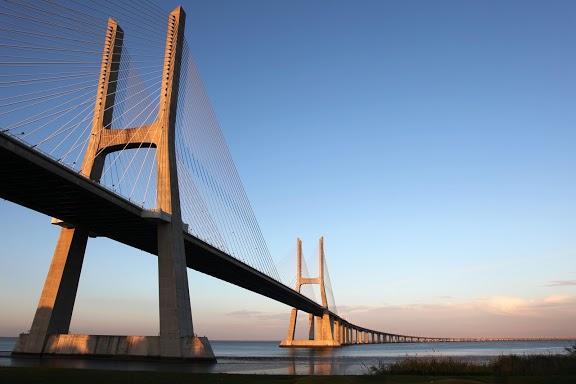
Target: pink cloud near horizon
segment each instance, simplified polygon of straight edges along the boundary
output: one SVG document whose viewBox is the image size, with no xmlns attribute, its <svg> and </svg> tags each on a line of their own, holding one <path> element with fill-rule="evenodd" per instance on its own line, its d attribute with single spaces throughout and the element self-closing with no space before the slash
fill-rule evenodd
<svg viewBox="0 0 576 384">
<path fill-rule="evenodd" d="M 341 316 L 356 324 L 373 329 L 396 333 L 427 336 L 448 337 L 576 337 L 576 296 L 551 295 L 536 299 L 527 299 L 509 296 L 497 296 L 458 301 L 445 297 L 442 302 L 431 304 L 418 304 L 371 306 L 364 305 L 339 307 Z M 289 312 L 264 312 L 247 310 L 226 313 L 225 322 L 219 321 L 198 325 L 209 336 L 226 339 L 277 340 L 285 336 Z M 298 334 L 304 335 L 307 315 L 300 311 Z"/>
</svg>

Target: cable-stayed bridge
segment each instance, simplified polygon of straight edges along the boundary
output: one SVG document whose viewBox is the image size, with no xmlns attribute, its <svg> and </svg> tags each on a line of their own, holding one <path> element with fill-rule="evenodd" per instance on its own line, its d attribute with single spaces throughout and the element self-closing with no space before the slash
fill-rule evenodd
<svg viewBox="0 0 576 384">
<path fill-rule="evenodd" d="M 214 357 L 208 340 L 194 334 L 186 273 L 188 267 L 292 306 L 288 333 L 281 346 L 314 346 L 335 347 L 347 344 L 389 342 L 461 341 L 465 339 L 430 338 L 379 332 L 356 325 L 337 315 L 321 239 L 318 277 L 307 275 L 298 242 L 296 289 L 282 281 L 257 222 L 199 76 L 185 37 L 186 16 L 181 6 L 169 13 L 149 0 L 133 1 L 60 0 L 20 1 L 0 1 L 0 178 L 0 197 L 53 217 L 61 231 L 30 332 L 20 336 L 15 353 L 42 355 L 84 355 L 210 359 Z M 160 320 L 159 336 L 69 335 L 71 317 L 88 237 L 106 237 L 158 256 Z M 294 339 L 298 311 L 308 312 L 308 336 L 303 340 Z M 301 292 L 302 285 L 318 285 L 322 301 L 318 302 Z"/>
</svg>

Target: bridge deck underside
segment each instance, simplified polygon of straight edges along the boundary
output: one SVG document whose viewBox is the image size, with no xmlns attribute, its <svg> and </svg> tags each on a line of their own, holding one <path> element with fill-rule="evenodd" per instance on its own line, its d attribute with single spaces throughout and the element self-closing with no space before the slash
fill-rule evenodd
<svg viewBox="0 0 576 384">
<path fill-rule="evenodd" d="M 27 147 L 20 142 L 4 134 L 0 134 L 0 197 L 76 226 L 88 229 L 93 235 L 106 237 L 153 254 L 157 255 L 157 239 L 155 219 L 147 217 L 145 210 L 60 164 L 52 159 Z M 324 310 L 320 305 L 249 266 L 189 234 L 185 234 L 185 247 L 188 267 L 313 314 L 321 316 Z"/>
</svg>

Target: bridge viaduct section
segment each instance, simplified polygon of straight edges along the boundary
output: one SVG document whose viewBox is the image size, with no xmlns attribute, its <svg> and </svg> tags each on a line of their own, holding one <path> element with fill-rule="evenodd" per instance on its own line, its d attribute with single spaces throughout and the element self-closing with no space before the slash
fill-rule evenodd
<svg viewBox="0 0 576 384">
<path fill-rule="evenodd" d="M 297 238 L 297 271 L 295 287 L 295 291 L 300 292 L 303 284 L 318 285 L 321 297 L 321 304 L 324 312 L 319 316 L 308 312 L 307 330 L 308 338 L 304 339 L 295 339 L 298 309 L 293 307 L 290 314 L 287 337 L 279 343 L 281 347 L 337 347 L 354 344 L 393 343 L 436 342 L 463 341 L 459 339 L 437 338 L 410 336 L 386 333 L 372 330 L 352 324 L 329 310 L 325 281 L 325 264 L 324 241 L 322 236 L 319 240 L 319 247 L 318 256 L 319 260 L 318 269 L 320 274 L 316 277 L 308 277 L 302 276 L 302 241 Z"/>
</svg>

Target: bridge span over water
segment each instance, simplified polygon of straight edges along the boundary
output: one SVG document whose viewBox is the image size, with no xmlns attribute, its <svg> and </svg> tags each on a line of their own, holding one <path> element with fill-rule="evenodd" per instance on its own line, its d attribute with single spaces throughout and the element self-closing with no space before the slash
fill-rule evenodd
<svg viewBox="0 0 576 384">
<path fill-rule="evenodd" d="M 0 133 L 0 176 L 4 182 L 0 185 L 0 196 L 5 199 L 60 220 L 68 225 L 82 229 L 92 236 L 106 237 L 154 255 L 158 255 L 158 240 L 155 232 L 157 224 L 169 221 L 170 217 L 159 212 L 146 210 L 123 197 L 96 183 L 15 139 Z M 352 324 L 306 296 L 188 233 L 183 231 L 186 265 L 190 268 L 236 285 L 283 303 L 309 314 L 314 318 L 321 319 L 326 315 L 336 333 L 336 338 L 327 341 L 332 346 L 360 343 L 389 342 L 415 342 L 460 341 L 456 339 L 421 337 L 380 332 Z M 319 344 L 318 336 L 312 331 L 312 340 L 302 341 L 301 346 Z"/>
<path fill-rule="evenodd" d="M 303 276 L 300 240 L 297 257 L 297 280 L 295 289 L 281 282 L 207 99 L 184 37 L 186 15 L 180 6 L 168 14 L 148 1 L 142 3 L 142 15 L 135 16 L 119 3 L 109 12 L 117 12 L 118 19 L 108 17 L 108 10 L 64 0 L 51 3 L 10 3 L 4 17 L 21 20 L 18 28 L 7 27 L 3 38 L 18 40 L 34 37 L 24 45 L 7 44 L 4 48 L 29 50 L 34 57 L 9 56 L 2 64 L 2 103 L 0 113 L 0 197 L 54 218 L 53 222 L 62 228 L 30 332 L 20 336 L 14 353 L 42 356 L 65 355 L 194 359 L 214 359 L 208 339 L 194 335 L 186 270 L 191 268 L 293 307 L 287 336 L 280 345 L 284 347 L 337 347 L 350 344 L 381 343 L 480 341 L 501 339 L 440 338 L 396 334 L 368 329 L 343 318 L 330 307 L 326 294 L 325 261 L 322 238 L 319 249 L 319 276 Z M 160 336 L 70 335 L 69 328 L 88 237 L 105 237 L 158 256 Z M 305 340 L 294 339 L 298 310 L 308 315 L 308 336 Z M 300 292 L 302 285 L 318 284 L 322 298 L 320 304 Z M 149 61 L 137 59 L 142 50 L 157 58 L 154 71 L 148 67 Z M 131 59 L 126 48 L 131 40 L 136 48 Z M 158 42 L 162 49 L 154 51 L 154 41 Z M 95 45 L 101 47 L 92 61 Z M 36 68 L 28 73 L 21 68 Z"/>
</svg>

